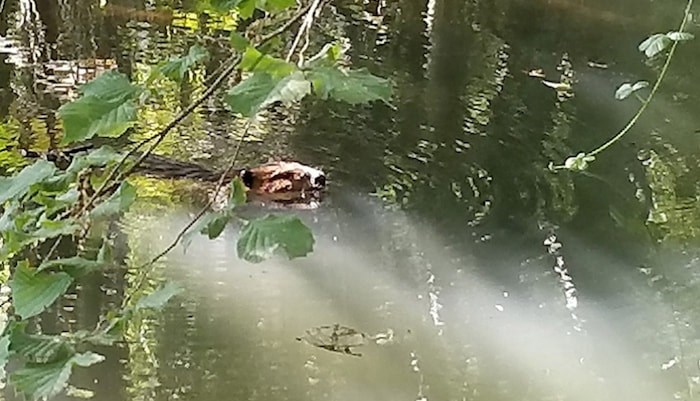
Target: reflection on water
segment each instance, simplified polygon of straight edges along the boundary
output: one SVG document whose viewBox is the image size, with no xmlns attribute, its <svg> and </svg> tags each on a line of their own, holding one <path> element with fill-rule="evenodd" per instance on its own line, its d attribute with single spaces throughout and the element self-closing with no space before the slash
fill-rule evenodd
<svg viewBox="0 0 700 401">
<path fill-rule="evenodd" d="M 153 281 L 172 277 L 188 290 L 162 314 L 140 316 L 128 326 L 126 346 L 99 350 L 108 360 L 88 370 L 76 370 L 76 385 L 96 390 L 99 400 L 333 399 L 452 400 L 628 400 L 693 399 L 700 379 L 697 300 L 700 266 L 696 245 L 700 204 L 697 117 L 698 88 L 696 43 L 683 46 L 661 91 L 626 142 L 601 155 L 588 175 L 550 174 L 545 167 L 581 150 L 591 150 L 616 132 L 636 110 L 634 102 L 615 102 L 614 89 L 623 82 L 655 78 L 658 62 L 643 63 L 635 45 L 649 33 L 673 29 L 683 5 L 639 1 L 401 0 L 336 5 L 318 23 L 350 44 L 352 63 L 396 81 L 394 105 L 353 106 L 313 102 L 263 115 L 244 151 L 246 164 L 287 156 L 321 168 L 329 174 L 330 196 L 319 210 L 299 212 L 311 225 L 318 241 L 312 256 L 291 262 L 278 259 L 254 266 L 237 259 L 233 230 L 214 242 L 198 238 L 184 254 L 177 248 L 156 271 Z M 0 147 L 0 172 L 9 172 L 23 162 L 16 149 L 43 150 L 57 145 L 61 130 L 54 111 L 82 82 L 101 70 L 115 67 L 140 82 L 153 62 L 183 53 L 197 39 L 204 38 L 213 58 L 183 86 L 161 83 L 158 102 L 145 107 L 133 132 L 136 137 L 149 136 L 196 97 L 226 54 L 228 36 L 215 37 L 231 23 L 193 16 L 188 1 L 180 8 L 128 0 L 112 1 L 104 8 L 83 0 L 48 2 L 0 0 Z M 232 150 L 242 126 L 214 99 L 179 127 L 162 149 L 167 154 L 220 166 Z M 134 266 L 161 250 L 190 217 L 176 206 L 177 192 L 168 185 L 142 187 L 162 213 L 156 215 L 139 209 L 125 219 L 119 238 L 127 265 Z M 79 303 L 66 301 L 64 314 L 44 325 L 85 329 L 128 292 L 138 271 L 117 271 L 84 284 Z M 360 358 L 328 351 L 295 340 L 308 329 L 338 323 L 369 334 L 394 331 L 392 342 L 359 346 Z M 566 78 L 574 82 L 573 97 L 560 96 L 523 72 L 540 67 L 553 83 Z M 608 64 L 608 69 L 591 69 L 589 60 Z"/>
<path fill-rule="evenodd" d="M 560 257 L 578 264 L 590 258 L 569 251 L 580 247 L 574 237 L 551 256 L 543 244 L 550 234 L 537 232 L 525 240 L 528 250 L 494 249 L 495 254 L 475 258 L 467 237 L 456 252 L 454 242 L 448 245 L 436 232 L 401 212 L 387 211 L 378 203 L 352 198 L 353 210 L 325 209 L 306 215 L 317 236 L 316 252 L 309 258 L 289 262 L 278 259 L 258 266 L 239 261 L 235 256 L 235 232 L 227 232 L 218 241 L 196 240 L 183 255 L 180 248 L 169 257 L 165 274 L 183 283 L 188 290 L 181 307 L 173 307 L 159 320 L 168 334 L 153 356 L 164 369 L 153 373 L 166 380 L 201 375 L 204 383 L 193 384 L 179 395 L 184 399 L 215 399 L 225 394 L 236 399 L 479 399 L 657 400 L 674 393 L 672 374 L 659 368 L 674 356 L 674 346 L 656 346 L 650 355 L 647 343 L 634 333 L 664 331 L 672 311 L 643 286 L 644 276 L 623 263 L 603 256 L 588 260 L 606 268 L 596 273 L 606 280 L 635 283 L 636 292 L 616 291 L 589 296 L 586 288 L 579 288 L 579 305 L 567 305 L 567 288 L 552 267 Z M 296 341 L 308 328 L 337 323 L 370 333 L 394 331 L 394 339 L 385 345 L 368 344 L 357 350 L 363 354 L 361 358 L 330 352 Z M 185 216 L 175 214 L 154 226 L 154 231 L 186 223 Z M 492 239 L 501 244 L 511 243 L 514 239 L 505 233 Z"/>
</svg>

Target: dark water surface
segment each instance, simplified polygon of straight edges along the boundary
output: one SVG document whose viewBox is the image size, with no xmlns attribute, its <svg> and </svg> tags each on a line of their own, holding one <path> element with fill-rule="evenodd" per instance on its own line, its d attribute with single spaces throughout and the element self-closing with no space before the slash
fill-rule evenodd
<svg viewBox="0 0 700 401">
<path fill-rule="evenodd" d="M 646 114 L 624 140 L 603 153 L 586 174 L 550 173 L 547 167 L 581 151 L 590 151 L 620 130 L 637 109 L 637 100 L 615 101 L 614 90 L 624 82 L 655 79 L 663 60 L 646 61 L 636 47 L 649 34 L 677 29 L 685 3 L 680 1 L 478 0 L 399 1 L 334 4 L 318 24 L 324 34 L 345 36 L 353 64 L 395 81 L 394 105 L 351 106 L 310 100 L 291 110 L 275 110 L 258 123 L 252 140 L 243 147 L 248 164 L 286 156 L 323 168 L 329 175 L 330 195 L 319 210 L 297 212 L 311 225 L 317 240 L 312 256 L 292 261 L 277 259 L 256 266 L 237 259 L 234 229 L 214 241 L 196 239 L 186 251 L 176 248 L 158 268 L 153 279 L 174 278 L 187 289 L 162 314 L 139 317 L 127 329 L 127 344 L 118 348 L 99 350 L 108 360 L 88 370 L 76 370 L 74 384 L 95 391 L 98 400 L 683 400 L 698 398 L 700 343 L 698 336 L 700 190 L 699 41 L 681 44 L 666 81 Z M 84 0 L 45 1 L 6 0 L 0 16 L 0 145 L 41 151 L 57 144 L 61 126 L 54 114 L 67 92 L 74 90 L 74 76 L 115 64 L 135 80 L 145 80 L 148 65 L 184 51 L 203 37 L 214 58 L 185 88 L 163 87 L 165 108 L 155 104 L 140 113 L 136 136 L 155 132 L 202 90 L 204 81 L 226 56 L 226 31 L 203 17 L 186 19 L 192 2 L 110 2 L 103 8 Z M 144 188 L 151 198 L 121 221 L 126 261 L 133 267 L 165 247 L 195 210 L 166 185 Z M 233 150 L 242 125 L 213 99 L 166 141 L 163 153 L 220 167 Z M 66 300 L 61 318 L 47 324 L 61 329 L 89 327 L 134 284 L 135 271 L 85 282 L 77 306 Z M 359 347 L 362 357 L 340 355 L 295 340 L 309 328 L 337 322 L 371 334 L 394 332 L 391 341 Z M 573 96 L 559 94 L 523 72 L 542 67 L 549 80 L 573 79 Z M 22 161 L 15 150 L 0 152 L 0 172 L 9 173 Z M 606 69 L 589 67 L 589 61 L 608 65 Z"/>
</svg>

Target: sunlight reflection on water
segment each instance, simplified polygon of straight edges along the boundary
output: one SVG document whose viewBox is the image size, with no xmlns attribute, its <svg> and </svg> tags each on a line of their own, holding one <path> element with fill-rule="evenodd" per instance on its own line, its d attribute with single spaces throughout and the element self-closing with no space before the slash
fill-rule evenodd
<svg viewBox="0 0 700 401">
<path fill-rule="evenodd" d="M 214 348 L 233 365 L 243 364 L 260 378 L 253 380 L 236 370 L 217 372 L 234 394 L 250 398 L 253 394 L 273 396 L 281 385 L 290 399 L 359 399 L 521 399 L 522 393 L 533 399 L 612 400 L 626 399 L 657 400 L 671 393 L 665 376 L 650 369 L 639 359 L 648 352 L 635 342 L 630 321 L 619 318 L 620 311 L 592 301 L 580 288 L 578 313 L 572 317 L 560 275 L 553 272 L 551 257 L 515 266 L 488 265 L 469 255 L 467 244 L 462 255 L 448 250 L 439 234 L 415 222 L 405 213 L 387 211 L 368 201 L 356 199 L 356 214 L 323 208 L 306 215 L 318 240 L 312 256 L 291 261 L 279 258 L 256 265 L 240 261 L 236 256 L 234 231 L 228 230 L 216 241 L 197 238 L 183 256 L 181 248 L 170 254 L 167 274 L 184 283 L 201 316 L 209 317 L 188 340 L 195 353 Z M 339 323 L 370 334 L 393 329 L 394 340 L 382 346 L 370 343 L 359 349 L 362 359 L 327 351 L 293 340 L 310 327 Z M 616 304 L 625 303 L 625 313 L 646 315 L 647 323 L 664 320 L 655 315 L 668 312 L 664 305 L 633 305 L 633 299 L 620 294 Z M 172 215 L 168 223 L 185 224 L 183 215 Z M 497 279 L 490 273 L 503 268 Z M 174 319 L 184 311 L 173 309 Z M 177 332 L 167 332 L 166 337 L 179 336 Z"/>
</svg>

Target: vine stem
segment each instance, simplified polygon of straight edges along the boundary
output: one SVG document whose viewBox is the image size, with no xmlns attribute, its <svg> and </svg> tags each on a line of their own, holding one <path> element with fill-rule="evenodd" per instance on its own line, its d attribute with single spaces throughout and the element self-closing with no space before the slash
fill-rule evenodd
<svg viewBox="0 0 700 401">
<path fill-rule="evenodd" d="M 594 156 L 610 147 L 631 130 L 648 106 L 657 91 L 667 72 L 679 41 L 674 41 L 670 49 L 660 73 L 646 100 L 641 105 L 637 112 L 627 124 L 620 132 L 605 143 L 587 154 L 590 156 Z M 690 11 L 694 0 L 688 0 L 685 10 L 683 19 L 678 30 L 679 32 L 683 32 L 689 19 Z"/>
</svg>

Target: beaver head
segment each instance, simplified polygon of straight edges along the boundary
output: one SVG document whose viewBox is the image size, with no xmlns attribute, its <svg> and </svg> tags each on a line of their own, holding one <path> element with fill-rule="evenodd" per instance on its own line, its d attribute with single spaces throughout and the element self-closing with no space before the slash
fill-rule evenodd
<svg viewBox="0 0 700 401">
<path fill-rule="evenodd" d="M 326 177 L 323 171 L 297 162 L 278 161 L 252 168 L 241 170 L 239 175 L 243 183 L 249 190 L 249 195 L 256 197 L 280 202 L 301 200 L 309 198 L 317 198 L 326 185 Z"/>
</svg>

